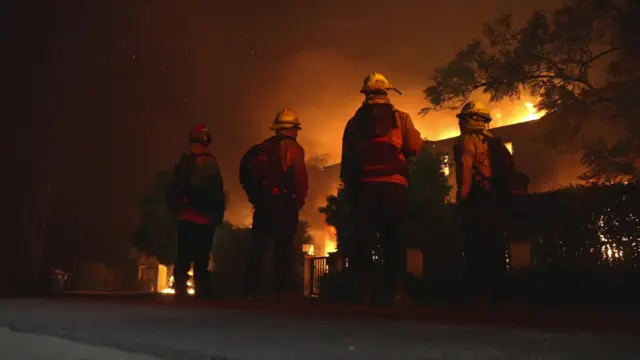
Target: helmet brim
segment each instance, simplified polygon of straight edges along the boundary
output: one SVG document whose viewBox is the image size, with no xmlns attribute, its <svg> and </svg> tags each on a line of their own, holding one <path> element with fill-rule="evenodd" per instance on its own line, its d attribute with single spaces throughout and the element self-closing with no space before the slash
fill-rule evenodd
<svg viewBox="0 0 640 360">
<path fill-rule="evenodd" d="M 383 89 L 369 90 L 364 88 L 360 90 L 360 93 L 365 94 L 370 94 L 383 93 L 385 94 L 389 92 L 389 91 L 393 91 L 399 94 L 399 95 L 403 95 L 403 93 L 398 89 L 394 87 L 393 88 Z"/>
<path fill-rule="evenodd" d="M 485 122 L 489 122 L 493 119 L 489 116 L 478 114 L 460 113 L 461 114 L 456 114 L 456 117 L 461 120 L 472 117 L 474 117 L 474 116 L 482 118 Z"/>
<path fill-rule="evenodd" d="M 291 129 L 302 130 L 301 126 L 299 125 L 286 125 L 284 126 L 270 126 L 270 128 L 272 131 L 283 130 Z"/>
</svg>

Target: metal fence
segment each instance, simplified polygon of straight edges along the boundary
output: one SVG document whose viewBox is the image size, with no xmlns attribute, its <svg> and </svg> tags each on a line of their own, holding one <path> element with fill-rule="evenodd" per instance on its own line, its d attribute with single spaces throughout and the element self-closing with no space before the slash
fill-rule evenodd
<svg viewBox="0 0 640 360">
<path fill-rule="evenodd" d="M 307 257 L 305 260 L 304 282 L 305 294 L 308 297 L 318 297 L 320 292 L 319 285 L 319 279 L 323 276 L 328 273 L 329 270 L 327 262 L 328 257 Z"/>
</svg>

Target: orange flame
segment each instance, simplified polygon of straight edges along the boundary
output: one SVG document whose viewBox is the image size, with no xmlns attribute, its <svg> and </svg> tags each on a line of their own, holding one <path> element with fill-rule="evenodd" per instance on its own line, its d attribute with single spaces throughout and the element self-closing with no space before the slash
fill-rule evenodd
<svg viewBox="0 0 640 360">
<path fill-rule="evenodd" d="M 525 102 L 518 105 L 509 104 L 499 105 L 502 106 L 492 109 L 493 116 L 493 120 L 492 124 L 493 128 L 511 125 L 537 120 L 543 117 L 547 113 L 544 111 L 537 111 L 533 102 Z M 436 132 L 425 129 L 419 129 L 429 140 L 436 141 L 455 137 L 459 135 L 460 133 L 458 128 L 453 128 L 445 129 L 439 128 Z M 509 111 L 502 111 L 504 110 L 511 110 Z"/>
<path fill-rule="evenodd" d="M 333 253 L 337 251 L 337 232 L 334 226 L 328 226 L 324 241 L 325 243 L 324 251 L 326 257 L 329 253 Z"/>
</svg>

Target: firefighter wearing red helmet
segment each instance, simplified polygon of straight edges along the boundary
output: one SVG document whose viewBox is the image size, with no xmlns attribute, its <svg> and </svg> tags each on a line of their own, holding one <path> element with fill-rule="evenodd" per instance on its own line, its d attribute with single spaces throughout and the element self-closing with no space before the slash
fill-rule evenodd
<svg viewBox="0 0 640 360">
<path fill-rule="evenodd" d="M 208 150 L 212 140 L 212 136 L 205 124 L 197 124 L 190 129 L 188 134 L 189 148 L 181 157 L 175 168 L 171 184 L 167 192 L 167 204 L 175 213 L 178 224 L 178 239 L 176 257 L 174 265 L 174 289 L 177 296 L 181 298 L 187 294 L 187 285 L 189 278 L 189 271 L 192 264 L 196 296 L 202 298 L 210 297 L 210 275 L 208 269 L 210 253 L 215 230 L 223 221 L 225 206 L 225 197 L 222 177 L 216 157 Z"/>
<path fill-rule="evenodd" d="M 192 144 L 199 144 L 205 147 L 209 146 L 212 141 L 212 137 L 206 125 L 202 124 L 198 124 L 194 126 L 189 130 L 189 142 Z"/>
</svg>

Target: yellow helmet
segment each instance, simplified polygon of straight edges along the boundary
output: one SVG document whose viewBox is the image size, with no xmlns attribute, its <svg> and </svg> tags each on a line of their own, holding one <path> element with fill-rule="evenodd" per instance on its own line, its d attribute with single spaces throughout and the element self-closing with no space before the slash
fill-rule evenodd
<svg viewBox="0 0 640 360">
<path fill-rule="evenodd" d="M 403 94 L 396 88 L 392 86 L 389 82 L 381 73 L 373 72 L 366 77 L 363 82 L 363 86 L 360 92 L 365 94 L 392 90 L 396 92 L 401 95 Z"/>
<path fill-rule="evenodd" d="M 461 110 L 459 114 L 456 115 L 459 119 L 464 118 L 471 116 L 477 116 L 482 118 L 485 122 L 489 122 L 492 120 L 491 115 L 489 110 L 483 103 L 475 101 L 470 101 L 464 105 Z"/>
<path fill-rule="evenodd" d="M 294 111 L 288 108 L 284 108 L 278 112 L 275 118 L 271 127 L 271 130 L 277 131 L 278 130 L 289 129 L 293 128 L 297 129 L 301 129 L 301 125 L 297 115 Z"/>
</svg>

